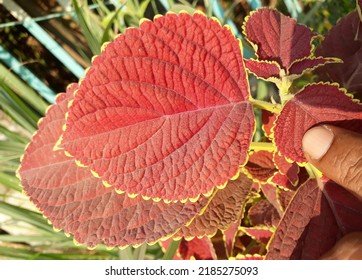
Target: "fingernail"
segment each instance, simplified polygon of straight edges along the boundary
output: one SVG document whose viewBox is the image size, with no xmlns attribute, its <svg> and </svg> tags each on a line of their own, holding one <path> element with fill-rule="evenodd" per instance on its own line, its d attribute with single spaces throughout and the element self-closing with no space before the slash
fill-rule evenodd
<svg viewBox="0 0 362 280">
<path fill-rule="evenodd" d="M 311 159 L 319 160 L 325 155 L 331 146 L 334 139 L 334 135 L 332 131 L 328 127 L 324 126 L 316 126 L 307 131 L 304 136 L 302 140 L 302 146 L 304 153 L 308 154 Z"/>
</svg>

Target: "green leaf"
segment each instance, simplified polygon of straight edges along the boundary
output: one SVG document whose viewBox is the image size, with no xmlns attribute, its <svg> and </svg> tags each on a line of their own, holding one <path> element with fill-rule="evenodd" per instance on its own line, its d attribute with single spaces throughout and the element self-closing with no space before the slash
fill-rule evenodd
<svg viewBox="0 0 362 280">
<path fill-rule="evenodd" d="M 3 172 L 0 172 L 0 185 L 2 185 L 10 189 L 14 190 L 18 192 L 21 192 L 22 189 L 19 184 L 19 180 L 13 175 L 8 174 Z"/>
<path fill-rule="evenodd" d="M 42 115 L 44 115 L 45 111 L 48 106 L 48 104 L 30 87 L 8 69 L 0 63 L 0 87 L 5 86 L 10 89 L 22 98 L 35 110 Z"/>
<path fill-rule="evenodd" d="M 47 232 L 54 233 L 52 226 L 50 226 L 42 216 L 41 214 L 35 212 L 18 206 L 12 205 L 2 201 L 0 201 L 0 213 L 4 214 L 12 218 L 17 221 L 22 221 L 27 223 L 44 232 Z"/>
<path fill-rule="evenodd" d="M 85 15 L 85 9 L 81 9 L 77 1 L 78 0 L 72 0 L 72 3 L 79 22 L 80 27 L 86 39 L 91 50 L 94 55 L 99 55 L 101 51 L 101 41 L 97 39 L 95 35 L 92 31 L 89 20 L 88 22 Z"/>
</svg>

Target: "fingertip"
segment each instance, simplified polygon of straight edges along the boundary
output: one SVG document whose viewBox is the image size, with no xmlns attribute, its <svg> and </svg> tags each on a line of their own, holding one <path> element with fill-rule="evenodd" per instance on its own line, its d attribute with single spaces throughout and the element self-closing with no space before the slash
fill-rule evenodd
<svg viewBox="0 0 362 280">
<path fill-rule="evenodd" d="M 314 160 L 320 160 L 327 153 L 331 146 L 333 142 L 334 138 L 334 134 L 331 129 L 324 125 L 320 125 L 312 128 L 307 131 L 304 135 L 302 142 L 302 148 L 307 158 Z"/>
</svg>

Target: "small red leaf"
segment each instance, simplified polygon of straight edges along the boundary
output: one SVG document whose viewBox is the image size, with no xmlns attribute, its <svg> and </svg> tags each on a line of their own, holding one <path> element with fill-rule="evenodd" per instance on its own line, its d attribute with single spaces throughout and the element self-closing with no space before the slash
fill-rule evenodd
<svg viewBox="0 0 362 280">
<path fill-rule="evenodd" d="M 262 110 L 262 128 L 265 133 L 265 136 L 271 139 L 273 138 L 273 134 L 272 129 L 274 126 L 274 122 L 276 121 L 277 115 L 277 114 L 270 112 L 266 110 Z"/>
<path fill-rule="evenodd" d="M 228 257 L 232 256 L 234 246 L 235 242 L 236 235 L 237 235 L 240 224 L 240 220 L 237 221 L 231 224 L 229 228 L 223 232 L 224 237 L 225 241 L 225 245 L 226 253 Z"/>
<path fill-rule="evenodd" d="M 277 210 L 280 216 L 282 214 L 281 210 L 281 206 L 279 205 L 278 196 L 279 189 L 274 185 L 270 184 L 262 184 L 261 187 L 263 193 L 266 198 L 269 202 L 269 203 L 273 205 L 276 210 Z"/>
<path fill-rule="evenodd" d="M 302 139 L 306 131 L 317 124 L 328 123 L 361 133 L 362 133 L 362 106 L 356 103 L 340 89 L 334 85 L 319 83 L 307 86 L 286 103 L 277 119 L 274 131 L 275 142 L 278 149 L 282 155 L 294 161 L 301 162 L 306 162 L 302 148 Z"/>
<path fill-rule="evenodd" d="M 63 229 L 65 233 L 72 233 L 77 242 L 87 244 L 90 248 L 102 243 L 112 247 L 117 246 L 138 245 L 145 242 L 153 242 L 172 234 L 179 228 L 187 223 L 204 208 L 208 199 L 202 199 L 196 203 L 183 203 L 166 204 L 162 202 L 157 203 L 150 200 L 146 201 L 139 197 L 132 199 L 125 195 L 117 194 L 113 189 L 105 188 L 101 180 L 92 176 L 87 168 L 81 168 L 76 165 L 73 159 L 65 156 L 63 151 L 53 151 L 54 146 L 61 135 L 68 103 L 73 97 L 73 93 L 78 85 L 74 85 L 68 89 L 67 94 L 62 94 L 57 97 L 57 105 L 52 106 L 47 112 L 46 116 L 39 125 L 39 130 L 33 138 L 24 155 L 19 172 L 24 190 L 33 202 L 57 229 Z"/>
<path fill-rule="evenodd" d="M 278 172 L 271 178 L 270 182 L 275 184 L 283 188 L 288 189 L 293 191 L 297 189 L 297 186 L 293 186 L 292 184 L 286 175 L 284 175 L 279 172 Z"/>
<path fill-rule="evenodd" d="M 250 15 L 243 27 L 245 35 L 255 48 L 259 60 L 272 61 L 276 61 L 286 72 L 294 61 L 311 56 L 312 47 L 311 42 L 314 35 L 309 28 L 303 25 L 299 24 L 293 19 L 284 15 L 277 11 L 272 9 L 263 8 L 258 10 Z"/>
<path fill-rule="evenodd" d="M 362 69 L 361 65 L 362 45 L 362 27 L 360 19 L 357 12 L 353 12 L 344 17 L 329 31 L 321 45 L 316 51 L 317 55 L 329 57 L 336 57 L 342 59 L 344 63 L 333 64 L 329 64 L 321 68 L 316 71 L 319 75 L 322 81 L 336 82 L 355 95 L 355 98 L 362 99 Z"/>
<path fill-rule="evenodd" d="M 178 250 L 181 258 L 185 260 L 195 259 L 198 260 L 216 260 L 217 258 L 213 245 L 211 241 L 208 237 L 204 237 L 200 239 L 199 238 L 195 238 L 189 241 L 182 239 Z"/>
<path fill-rule="evenodd" d="M 268 243 L 270 239 L 273 234 L 273 230 L 267 227 L 263 226 L 258 226 L 260 227 L 242 227 L 241 230 L 254 239 L 258 240 L 263 243 L 266 244 Z"/>
<path fill-rule="evenodd" d="M 264 61 L 257 60 L 251 59 L 244 59 L 245 65 L 246 68 L 252 73 L 259 78 L 261 78 L 267 80 L 271 78 L 273 78 L 278 79 L 280 76 L 280 72 L 281 70 L 279 66 L 276 62 Z"/>
<path fill-rule="evenodd" d="M 325 253 L 344 235 L 350 232 L 362 230 L 362 204 L 358 199 L 338 185 L 332 182 L 327 182 L 322 193 L 315 180 L 309 180 L 307 183 L 300 187 L 288 207 L 268 248 L 267 259 L 318 259 Z"/>
<path fill-rule="evenodd" d="M 72 155 L 83 164 L 95 171 L 100 177 L 118 190 L 133 195 L 139 195 L 157 200 L 174 201 L 191 199 L 196 200 L 201 194 L 210 195 L 215 186 L 223 186 L 227 181 L 238 173 L 239 166 L 245 163 L 254 128 L 254 119 L 252 106 L 249 102 L 249 92 L 248 83 L 239 42 L 226 27 L 221 27 L 218 22 L 199 14 L 190 15 L 182 13 L 157 17 L 154 22 L 146 21 L 137 28 L 129 29 L 106 47 L 101 56 L 97 57 L 81 84 L 70 109 L 62 144 L 66 151 Z"/>
<path fill-rule="evenodd" d="M 298 176 L 299 170 L 299 166 L 294 162 L 289 162 L 282 156 L 279 153 L 275 152 L 274 155 L 273 160 L 276 166 L 279 170 L 281 174 L 285 175 L 294 187 L 298 182 L 299 178 Z"/>
<path fill-rule="evenodd" d="M 318 67 L 331 63 L 338 63 L 342 62 L 337 59 L 333 58 L 315 57 L 307 57 L 296 61 L 292 64 L 288 70 L 288 74 L 291 75 L 301 75 L 306 71 L 311 71 L 317 68 Z"/>
<path fill-rule="evenodd" d="M 252 224 L 252 225 L 256 226 L 261 225 L 259 226 L 265 225 L 270 227 L 275 226 L 275 228 L 278 224 L 280 219 L 280 216 L 277 209 L 267 200 L 266 199 L 262 199 L 251 207 L 249 210 L 249 218 Z"/>
<path fill-rule="evenodd" d="M 251 178 L 256 181 L 263 183 L 265 183 L 278 171 L 275 166 L 273 160 L 273 153 L 266 151 L 256 151 L 258 152 L 254 152 L 250 153 L 249 159 L 247 164 L 243 167 L 244 172 Z"/>
<path fill-rule="evenodd" d="M 187 238 L 195 236 L 201 237 L 202 236 L 212 236 L 216 234 L 217 230 L 227 230 L 232 223 L 240 220 L 243 215 L 245 206 L 253 185 L 251 180 L 247 178 L 245 174 L 241 174 L 237 180 L 230 180 L 225 188 L 226 189 L 217 190 L 217 192 L 208 205 L 205 211 L 202 215 L 195 218 L 190 225 L 181 228 L 181 230 L 173 237 L 183 237 Z"/>
</svg>

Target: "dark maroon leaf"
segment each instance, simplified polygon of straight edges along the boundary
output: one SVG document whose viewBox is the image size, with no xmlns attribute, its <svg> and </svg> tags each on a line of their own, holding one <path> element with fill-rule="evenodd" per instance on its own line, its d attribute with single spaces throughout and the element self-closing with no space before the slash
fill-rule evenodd
<svg viewBox="0 0 362 280">
<path fill-rule="evenodd" d="M 306 162 L 302 147 L 302 139 L 306 131 L 315 125 L 328 123 L 360 133 L 362 133 L 362 106 L 353 101 L 350 97 L 346 95 L 344 91 L 335 85 L 321 83 L 308 85 L 287 102 L 279 115 L 274 128 L 274 138 L 276 146 L 282 155 L 289 159 L 299 162 Z"/>
<path fill-rule="evenodd" d="M 322 192 L 316 180 L 310 180 L 300 187 L 287 209 L 268 248 L 266 259 L 318 259 L 325 253 L 344 235 L 353 231 L 362 231 L 362 204 L 358 199 L 338 185 L 330 181 L 325 184 Z"/>
<path fill-rule="evenodd" d="M 320 75 L 320 80 L 324 81 L 337 82 L 349 92 L 354 94 L 355 98 L 362 99 L 362 30 L 361 22 L 357 12 L 353 12 L 341 19 L 336 26 L 332 28 L 326 36 L 321 46 L 316 51 L 316 55 L 327 57 L 335 57 L 343 60 L 343 63 L 331 64 L 326 65 L 315 72 Z"/>
</svg>

